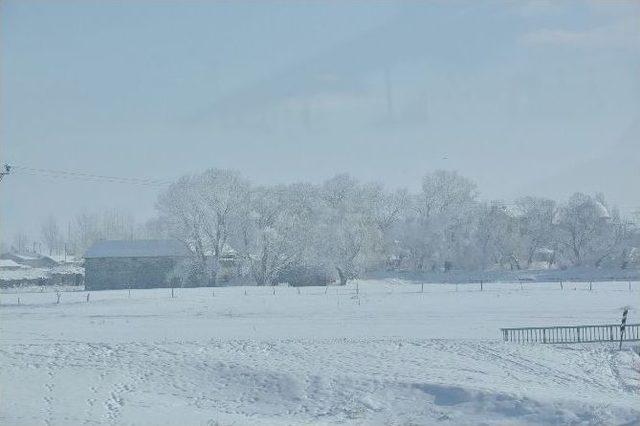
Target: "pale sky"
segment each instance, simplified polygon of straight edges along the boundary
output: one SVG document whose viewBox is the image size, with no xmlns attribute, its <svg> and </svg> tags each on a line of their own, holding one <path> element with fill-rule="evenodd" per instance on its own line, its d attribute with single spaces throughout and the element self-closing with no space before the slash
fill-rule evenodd
<svg viewBox="0 0 640 426">
<path fill-rule="evenodd" d="M 624 213 L 640 207 L 640 2 L 508 2 L 474 1 L 463 2 L 239 1 L 5 1 L 0 2 L 0 161 L 19 166 L 115 176 L 169 180 L 210 167 L 238 169 L 255 183 L 306 181 L 318 182 L 340 171 L 395 187 L 419 188 L 421 176 L 436 169 L 454 169 L 478 182 L 482 197 L 508 200 L 527 193 L 562 198 L 575 191 L 603 191 Z M 8 242 L 17 231 L 38 236 L 41 221 L 52 212 L 64 223 L 76 213 L 114 207 L 130 212 L 141 221 L 153 215 L 157 187 L 32 175 L 22 169 L 0 182 L 1 238 Z"/>
</svg>

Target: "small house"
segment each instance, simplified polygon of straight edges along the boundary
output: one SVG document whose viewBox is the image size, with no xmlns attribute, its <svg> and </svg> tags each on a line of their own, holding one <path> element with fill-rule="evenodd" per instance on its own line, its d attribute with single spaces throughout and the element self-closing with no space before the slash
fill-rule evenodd
<svg viewBox="0 0 640 426">
<path fill-rule="evenodd" d="M 92 290 L 169 287 L 171 283 L 171 277 L 176 266 L 182 261 L 188 257 L 190 253 L 186 246 L 177 240 L 105 240 L 97 242 L 88 249 L 84 256 L 85 260 L 84 264 L 85 274 L 84 278 L 86 290 Z"/>
<path fill-rule="evenodd" d="M 47 284 L 49 276 L 48 270 L 40 268 L 32 268 L 28 266 L 18 264 L 10 260 L 3 259 L 5 260 L 0 260 L 0 288 L 27 286 L 42 286 Z"/>
</svg>

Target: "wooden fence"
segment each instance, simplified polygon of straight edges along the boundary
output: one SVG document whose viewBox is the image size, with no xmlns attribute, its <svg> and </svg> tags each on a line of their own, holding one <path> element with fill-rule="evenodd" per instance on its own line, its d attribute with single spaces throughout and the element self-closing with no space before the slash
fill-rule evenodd
<svg viewBox="0 0 640 426">
<path fill-rule="evenodd" d="M 504 341 L 522 343 L 543 343 L 550 344 L 573 343 L 617 342 L 621 341 L 620 328 L 620 324 L 607 324 L 602 325 L 561 326 L 549 327 L 500 328 Z M 622 338 L 622 342 L 640 341 L 640 324 L 627 324 Z"/>
</svg>

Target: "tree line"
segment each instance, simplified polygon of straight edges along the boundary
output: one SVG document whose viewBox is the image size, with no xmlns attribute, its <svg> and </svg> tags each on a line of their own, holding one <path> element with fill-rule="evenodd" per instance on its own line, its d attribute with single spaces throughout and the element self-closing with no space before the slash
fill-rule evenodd
<svg viewBox="0 0 640 426">
<path fill-rule="evenodd" d="M 335 274 L 341 283 L 370 271 L 383 269 L 401 271 L 485 270 L 492 268 L 516 269 L 579 266 L 626 268 L 637 261 L 638 229 L 633 221 L 621 217 L 617 209 L 610 207 L 602 194 L 593 196 L 577 193 L 561 204 L 547 198 L 523 197 L 508 205 L 499 201 L 482 201 L 475 182 L 452 171 L 436 171 L 423 177 L 421 191 L 414 193 L 404 190 L 387 191 L 381 184 L 360 181 L 346 174 L 337 175 L 321 184 L 297 183 L 288 185 L 254 186 L 237 171 L 211 169 L 200 174 L 184 176 L 160 195 L 157 202 L 158 215 L 154 226 L 168 236 L 181 240 L 191 249 L 197 262 L 195 268 L 204 278 L 215 282 L 226 249 L 232 248 L 247 274 L 259 285 L 271 285 L 297 274 Z"/>
<path fill-rule="evenodd" d="M 143 224 L 136 224 L 131 216 L 114 211 L 97 214 L 81 213 L 69 224 L 66 239 L 52 216 L 43 223 L 41 239 L 49 250 L 58 250 L 64 240 L 68 250 L 80 254 L 97 239 L 173 238 L 183 242 L 194 254 L 182 272 L 190 281 L 217 284 L 224 258 L 233 257 L 239 275 L 260 285 L 270 285 L 300 277 L 334 277 L 342 283 L 370 271 L 382 270 L 419 272 L 461 270 L 560 268 L 575 266 L 628 268 L 638 266 L 640 241 L 638 217 L 623 218 L 615 207 L 609 206 L 602 194 L 591 195 L 576 193 L 563 202 L 541 197 L 522 197 L 509 204 L 500 201 L 482 200 L 475 182 L 455 172 L 440 170 L 424 175 L 420 191 L 388 190 L 378 183 L 362 182 L 347 174 L 336 175 L 320 184 L 254 185 L 237 171 L 210 169 L 198 174 L 183 176 L 159 194 L 156 205 L 157 216 Z"/>
</svg>

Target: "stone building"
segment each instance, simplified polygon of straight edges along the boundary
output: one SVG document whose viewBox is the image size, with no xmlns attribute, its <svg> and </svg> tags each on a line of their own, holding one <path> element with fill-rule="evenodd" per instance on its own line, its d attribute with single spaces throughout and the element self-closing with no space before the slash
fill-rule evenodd
<svg viewBox="0 0 640 426">
<path fill-rule="evenodd" d="M 172 285 L 171 278 L 175 267 L 183 260 L 189 256 L 189 251 L 181 242 L 174 240 L 103 240 L 96 243 L 88 249 L 85 255 L 85 286 L 86 290 L 168 287 Z"/>
</svg>

